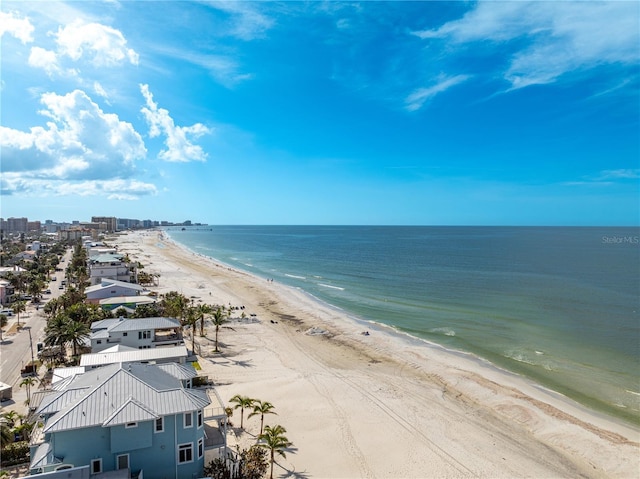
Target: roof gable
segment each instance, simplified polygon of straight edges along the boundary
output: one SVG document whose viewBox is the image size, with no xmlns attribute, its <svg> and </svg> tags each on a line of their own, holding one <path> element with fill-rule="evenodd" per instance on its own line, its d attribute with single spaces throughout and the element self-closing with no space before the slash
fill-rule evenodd
<svg viewBox="0 0 640 479">
<path fill-rule="evenodd" d="M 154 419 L 160 416 L 182 413 L 205 408 L 211 402 L 205 392 L 183 388 L 179 380 L 156 366 L 151 364 L 131 363 L 125 365 L 119 364 L 101 368 L 76 376 L 70 387 L 93 381 L 92 388 L 75 388 L 76 396 L 69 396 L 65 406 L 48 419 L 44 429 L 44 433 L 97 426 L 106 427 L 127 423 Z M 38 412 L 56 412 L 51 402 L 48 407 L 40 408 Z"/>
<path fill-rule="evenodd" d="M 103 422 L 102 427 L 108 427 L 136 422 L 140 422 L 154 420 L 159 417 L 158 415 L 134 399 L 130 397 L 122 406 Z"/>
</svg>

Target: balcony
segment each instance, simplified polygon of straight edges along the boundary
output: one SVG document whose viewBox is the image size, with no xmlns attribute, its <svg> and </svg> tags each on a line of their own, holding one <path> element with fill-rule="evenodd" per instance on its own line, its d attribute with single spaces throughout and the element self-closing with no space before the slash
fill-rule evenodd
<svg viewBox="0 0 640 479">
<path fill-rule="evenodd" d="M 164 334 L 160 333 L 156 333 L 153 338 L 152 342 L 157 343 L 171 342 L 182 341 L 182 335 L 178 333 L 172 332 Z"/>
</svg>

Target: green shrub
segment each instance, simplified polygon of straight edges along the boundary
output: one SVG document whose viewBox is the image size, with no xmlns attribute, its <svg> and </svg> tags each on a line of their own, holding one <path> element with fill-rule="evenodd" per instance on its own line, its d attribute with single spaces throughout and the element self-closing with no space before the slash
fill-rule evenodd
<svg viewBox="0 0 640 479">
<path fill-rule="evenodd" d="M 28 442 L 24 441 L 20 441 L 8 445 L 2 449 L 2 465 L 3 467 L 30 462 L 30 451 Z"/>
</svg>

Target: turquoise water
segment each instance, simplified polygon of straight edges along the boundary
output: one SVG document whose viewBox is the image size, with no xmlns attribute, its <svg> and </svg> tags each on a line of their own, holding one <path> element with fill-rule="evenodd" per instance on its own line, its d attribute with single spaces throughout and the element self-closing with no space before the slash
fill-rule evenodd
<svg viewBox="0 0 640 479">
<path fill-rule="evenodd" d="M 527 376 L 590 407 L 640 424 L 640 379 L 638 374 L 640 353 L 640 232 L 639 228 L 439 227 L 216 226 L 167 230 L 171 238 L 194 251 L 251 273 L 299 288 L 361 319 L 386 324 L 413 336 L 472 353 L 510 370 Z"/>
</svg>

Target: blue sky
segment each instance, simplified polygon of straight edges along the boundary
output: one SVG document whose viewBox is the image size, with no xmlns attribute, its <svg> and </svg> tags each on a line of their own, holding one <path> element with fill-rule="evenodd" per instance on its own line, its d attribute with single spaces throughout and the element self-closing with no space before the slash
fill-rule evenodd
<svg viewBox="0 0 640 479">
<path fill-rule="evenodd" d="M 640 224 L 640 2 L 214 2 L 162 1 L 54 2 L 3 1 L 0 8 L 1 60 L 1 215 L 53 221 L 89 220 L 92 215 L 219 224 L 628 225 Z"/>
</svg>

